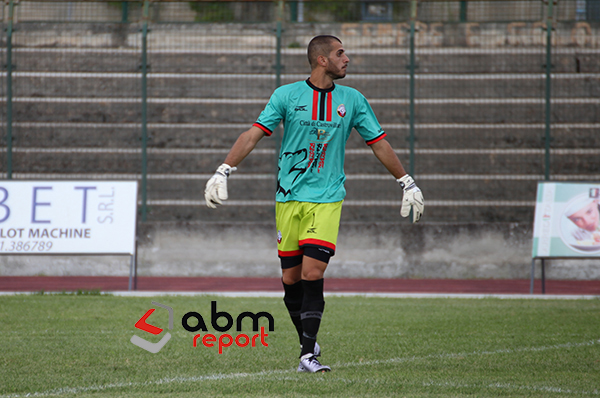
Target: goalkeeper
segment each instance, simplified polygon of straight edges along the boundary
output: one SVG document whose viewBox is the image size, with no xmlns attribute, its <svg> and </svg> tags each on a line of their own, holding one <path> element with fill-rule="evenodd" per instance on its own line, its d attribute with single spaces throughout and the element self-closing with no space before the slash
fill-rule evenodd
<svg viewBox="0 0 600 398">
<path fill-rule="evenodd" d="M 388 141 L 368 102 L 362 94 L 354 89 L 334 84 L 334 80 L 344 78 L 349 61 L 341 41 L 333 36 L 324 35 L 312 38 L 308 48 L 308 58 L 311 68 L 309 79 L 278 87 L 253 126 L 239 136 L 223 163 L 206 185 L 205 194 L 207 206 L 213 208 L 227 199 L 227 178 L 265 135 L 269 137 L 282 120 L 284 129 L 278 166 L 276 201 L 276 218 L 278 253 L 281 262 L 284 301 L 299 337 L 301 348 L 299 371 L 312 373 L 331 370 L 316 359 L 322 351 L 316 341 L 325 303 L 323 296 L 323 278 L 330 259 L 335 254 L 342 204 L 346 192 L 344 187 L 345 177 L 344 171 L 345 145 L 354 127 L 379 160 L 393 176 L 403 190 L 401 215 L 407 218 L 412 208 L 412 222 L 418 222 L 424 210 L 423 194 L 406 172 Z"/>
</svg>

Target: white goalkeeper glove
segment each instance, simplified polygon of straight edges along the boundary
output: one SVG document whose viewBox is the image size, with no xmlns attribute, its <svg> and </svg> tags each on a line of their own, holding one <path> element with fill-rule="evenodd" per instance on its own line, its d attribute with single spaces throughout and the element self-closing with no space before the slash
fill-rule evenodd
<svg viewBox="0 0 600 398">
<path fill-rule="evenodd" d="M 407 174 L 397 180 L 403 190 L 403 196 L 401 210 L 402 217 L 408 217 L 412 207 L 413 213 L 413 224 L 419 221 L 424 211 L 424 198 L 422 192 L 416 185 L 413 179 L 410 175 Z"/>
<path fill-rule="evenodd" d="M 209 208 L 217 208 L 216 204 L 222 204 L 224 200 L 228 200 L 227 180 L 231 172 L 238 169 L 224 163 L 219 166 L 215 173 L 207 182 L 205 190 L 205 197 L 206 203 Z"/>
</svg>

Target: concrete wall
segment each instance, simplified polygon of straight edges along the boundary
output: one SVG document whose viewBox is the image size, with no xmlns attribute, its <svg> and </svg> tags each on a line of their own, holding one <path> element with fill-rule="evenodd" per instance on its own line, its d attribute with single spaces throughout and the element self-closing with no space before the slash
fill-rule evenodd
<svg viewBox="0 0 600 398">
<path fill-rule="evenodd" d="M 337 251 L 327 271 L 327 277 L 408 278 L 467 278 L 526 279 L 530 276 L 532 227 L 528 224 L 452 224 L 430 223 L 411 225 L 398 217 L 398 223 L 344 223 L 341 228 Z M 140 228 L 138 271 L 140 276 L 187 276 L 276 277 L 280 274 L 276 250 L 276 231 L 273 223 L 149 223 Z M 130 260 L 126 257 L 1 256 L 0 261 L 0 276 L 17 275 L 128 275 Z M 551 260 L 547 267 L 547 278 L 554 279 L 600 280 L 600 260 Z M 538 278 L 541 269 L 537 265 Z"/>
</svg>

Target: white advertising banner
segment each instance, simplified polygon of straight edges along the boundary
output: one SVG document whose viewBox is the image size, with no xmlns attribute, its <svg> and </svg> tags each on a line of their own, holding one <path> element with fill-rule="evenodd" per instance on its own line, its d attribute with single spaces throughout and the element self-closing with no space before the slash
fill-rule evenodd
<svg viewBox="0 0 600 398">
<path fill-rule="evenodd" d="M 538 182 L 535 216 L 532 257 L 548 258 L 553 257 L 569 258 L 574 257 L 600 257 L 600 182 L 563 183 L 553 182 Z"/>
<path fill-rule="evenodd" d="M 31 181 L 0 181 L 0 254 L 125 254 L 134 255 L 136 234 L 137 192 L 137 181 Z"/>
</svg>

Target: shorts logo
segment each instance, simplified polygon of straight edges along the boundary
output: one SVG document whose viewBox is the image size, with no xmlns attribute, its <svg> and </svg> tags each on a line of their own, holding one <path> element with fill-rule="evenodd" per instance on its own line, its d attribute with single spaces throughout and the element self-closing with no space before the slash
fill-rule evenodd
<svg viewBox="0 0 600 398">
<path fill-rule="evenodd" d="M 344 105 L 345 104 L 340 104 L 337 109 L 337 114 L 341 117 L 343 118 L 346 114 L 346 109 Z"/>
<path fill-rule="evenodd" d="M 278 230 L 277 235 L 277 241 L 279 245 L 282 241 L 282 234 L 280 230 Z"/>
</svg>

